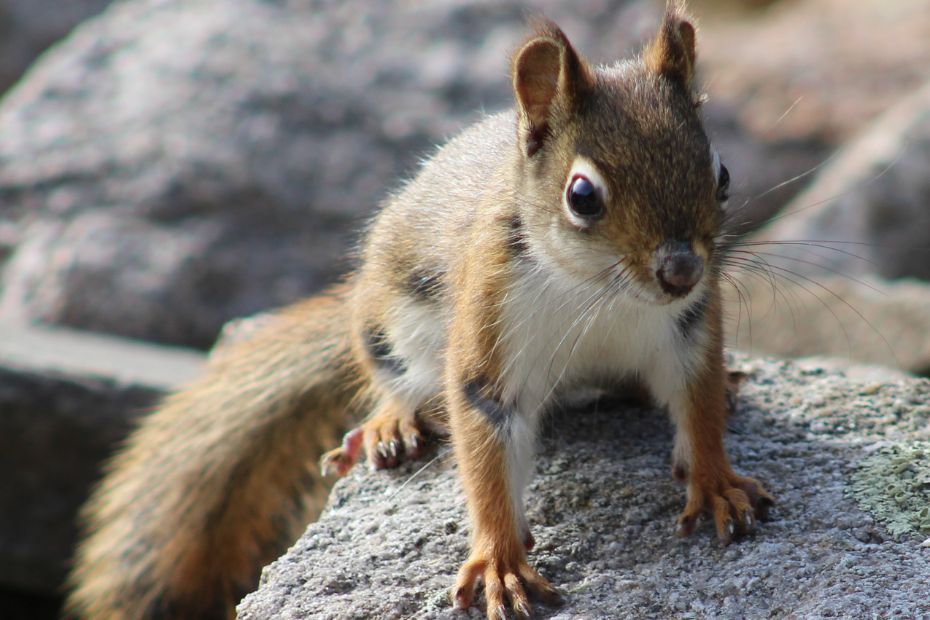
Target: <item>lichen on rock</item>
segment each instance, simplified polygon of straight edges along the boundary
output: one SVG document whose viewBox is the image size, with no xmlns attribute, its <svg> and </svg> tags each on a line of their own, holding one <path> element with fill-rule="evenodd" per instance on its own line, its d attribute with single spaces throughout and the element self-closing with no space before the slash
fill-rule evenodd
<svg viewBox="0 0 930 620">
<path fill-rule="evenodd" d="M 883 523 L 889 532 L 896 537 L 918 534 L 923 536 L 930 535 L 930 442 L 917 441 L 883 446 L 860 462 L 848 492 L 861 508 Z"/>
</svg>

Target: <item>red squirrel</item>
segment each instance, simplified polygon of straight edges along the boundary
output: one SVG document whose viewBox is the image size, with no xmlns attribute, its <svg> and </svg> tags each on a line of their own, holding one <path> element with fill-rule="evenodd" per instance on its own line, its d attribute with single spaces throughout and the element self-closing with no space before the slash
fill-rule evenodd
<svg viewBox="0 0 930 620">
<path fill-rule="evenodd" d="M 71 578 L 70 612 L 100 620 L 156 618 L 233 618 L 236 601 L 255 586 L 261 567 L 276 557 L 318 512 L 326 491 L 321 469 L 345 473 L 363 453 L 375 467 L 390 467 L 421 452 L 427 427 L 450 434 L 470 518 L 471 548 L 451 592 L 454 606 L 470 607 L 480 579 L 488 617 L 531 616 L 531 598 L 557 603 L 559 591 L 527 561 L 533 538 L 522 506 L 541 418 L 565 396 L 598 381 L 636 377 L 668 411 L 676 427 L 672 473 L 687 483 L 687 502 L 678 520 L 679 534 L 690 535 L 700 514 L 710 513 L 723 544 L 752 529 L 774 500 L 758 481 L 735 474 L 724 451 L 727 387 L 721 332 L 720 247 L 729 176 L 704 131 L 695 86 L 695 30 L 678 3 L 670 2 L 658 33 L 639 56 L 608 66 L 591 66 L 556 25 L 543 21 L 513 56 L 511 71 L 516 110 L 487 117 L 444 145 L 405 187 L 385 203 L 365 236 L 359 267 L 342 285 L 280 312 L 249 340 L 220 349 L 199 381 L 167 399 L 132 435 L 85 508 L 86 530 Z M 316 459 L 363 413 L 368 417 L 316 466 Z"/>
</svg>

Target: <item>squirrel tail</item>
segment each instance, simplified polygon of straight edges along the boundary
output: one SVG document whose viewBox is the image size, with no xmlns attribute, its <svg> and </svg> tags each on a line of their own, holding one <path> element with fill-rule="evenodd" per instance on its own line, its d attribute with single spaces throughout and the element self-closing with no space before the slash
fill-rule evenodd
<svg viewBox="0 0 930 620">
<path fill-rule="evenodd" d="M 163 618 L 233 619 L 238 600 L 256 587 L 262 567 L 280 555 L 321 510 L 328 490 L 317 463 L 324 450 L 335 445 L 353 420 L 352 410 L 365 383 L 351 353 L 345 306 L 346 287 L 340 287 L 280 311 L 247 340 L 219 348 L 210 359 L 205 376 L 165 400 L 157 411 L 146 418 L 108 465 L 106 475 L 83 510 L 84 533 L 69 580 L 68 615 L 99 620 L 133 620 Z"/>
</svg>

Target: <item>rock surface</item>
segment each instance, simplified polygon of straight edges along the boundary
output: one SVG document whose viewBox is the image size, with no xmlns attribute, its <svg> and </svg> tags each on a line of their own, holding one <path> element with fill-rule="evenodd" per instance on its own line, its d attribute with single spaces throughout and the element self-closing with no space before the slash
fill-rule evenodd
<svg viewBox="0 0 930 620">
<path fill-rule="evenodd" d="M 134 420 L 167 390 L 193 378 L 202 366 L 202 356 L 193 352 L 168 349 L 57 329 L 24 328 L 0 323 L 0 474 L 4 481 L 0 488 L 0 589 L 14 588 L 46 594 L 58 593 L 70 561 L 75 540 L 77 510 L 86 498 L 91 484 L 99 477 L 100 463 L 128 431 Z"/>
<path fill-rule="evenodd" d="M 496 108 L 507 102 L 507 54 L 523 35 L 523 9 L 516 3 L 452 2 L 420 7 L 400 3 L 227 0 L 129 0 L 82 27 L 45 59 L 0 107 L 0 213 L 7 219 L 5 241 L 11 257 L 3 275 L 2 314 L 11 319 L 34 319 L 162 341 L 208 346 L 225 320 L 290 301 L 318 287 L 345 269 L 348 241 L 380 198 L 427 152 L 477 114 L 480 107 Z M 602 33 L 615 49 L 629 47 L 637 19 L 622 19 Z M 613 0 L 598 10 L 620 15 L 627 0 Z M 584 24 L 588 15 L 578 14 L 566 26 Z"/>
<path fill-rule="evenodd" d="M 864 125 L 895 105 L 925 82 L 930 58 L 930 0 L 856 0 L 796 0 L 775 2 L 738 0 L 690 0 L 691 7 L 702 17 L 702 55 L 712 93 L 734 104 L 739 121 L 761 137 L 770 136 L 819 141 L 836 147 L 861 131 Z"/>
<path fill-rule="evenodd" d="M 0 93 L 7 90 L 24 72 L 32 61 L 41 53 L 65 35 L 79 22 L 102 11 L 112 0 L 27 0 L 1 0 L 0 5 Z"/>
<path fill-rule="evenodd" d="M 881 447 L 910 445 L 930 439 L 930 380 L 854 379 L 819 367 L 738 357 L 732 365 L 750 373 L 727 439 L 735 468 L 762 478 L 779 500 L 770 519 L 751 538 L 721 549 L 715 541 L 710 524 L 704 521 L 692 537 L 682 540 L 672 536 L 673 523 L 684 502 L 684 491 L 667 472 L 672 433 L 664 415 L 653 410 L 600 408 L 582 415 L 558 415 L 547 431 L 528 496 L 529 518 L 537 543 L 531 561 L 566 593 L 567 604 L 561 609 L 538 608 L 540 618 L 649 617 L 679 618 L 750 617 L 921 617 L 930 614 L 930 549 L 920 544 L 930 533 L 917 523 L 907 532 L 892 536 L 877 516 L 862 511 L 853 492 L 874 468 L 858 466 L 881 453 Z M 467 524 L 454 468 L 442 458 L 420 472 L 420 463 L 392 473 L 370 473 L 359 468 L 337 485 L 326 512 L 287 554 L 264 570 L 261 587 L 239 605 L 239 619 L 294 618 L 452 617 L 447 593 L 467 549 Z M 930 501 L 930 488 L 911 485 L 926 506 Z M 879 495 L 887 481 L 866 478 Z M 476 608 L 467 617 L 482 617 Z"/>
<path fill-rule="evenodd" d="M 926 172 L 930 167 L 930 85 L 929 81 L 923 88 L 890 110 L 866 132 L 839 152 L 818 175 L 810 187 L 802 193 L 770 224 L 756 234 L 754 240 L 786 244 L 751 248 L 776 253 L 766 257 L 776 264 L 797 271 L 822 275 L 828 270 L 853 276 L 865 273 L 876 273 L 887 278 L 913 277 L 930 280 L 930 180 Z"/>
<path fill-rule="evenodd" d="M 877 365 L 901 369 L 920 376 L 930 376 L 930 284 L 915 280 L 889 281 L 872 277 L 843 278 L 822 270 L 817 274 L 810 274 L 808 282 L 797 276 L 780 273 L 773 266 L 774 278 L 744 273 L 738 274 L 741 298 L 734 287 L 724 286 L 728 304 L 726 332 L 730 345 L 754 353 L 783 357 L 830 356 L 852 363 Z"/>
</svg>

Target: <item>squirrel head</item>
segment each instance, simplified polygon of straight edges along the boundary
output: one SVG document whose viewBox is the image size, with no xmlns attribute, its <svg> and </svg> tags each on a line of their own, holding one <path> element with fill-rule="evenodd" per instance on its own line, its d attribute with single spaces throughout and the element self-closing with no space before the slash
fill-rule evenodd
<svg viewBox="0 0 930 620">
<path fill-rule="evenodd" d="M 513 57 L 512 77 L 518 115 L 517 193 L 533 252 L 575 278 L 586 280 L 599 277 L 649 303 L 666 304 L 697 290 L 709 273 L 726 199 L 728 175 L 706 136 L 699 114 L 699 99 L 693 90 L 695 59 L 695 30 L 677 2 L 670 2 L 657 35 L 639 57 L 603 67 L 592 67 L 580 56 L 557 25 L 544 20 Z"/>
</svg>

